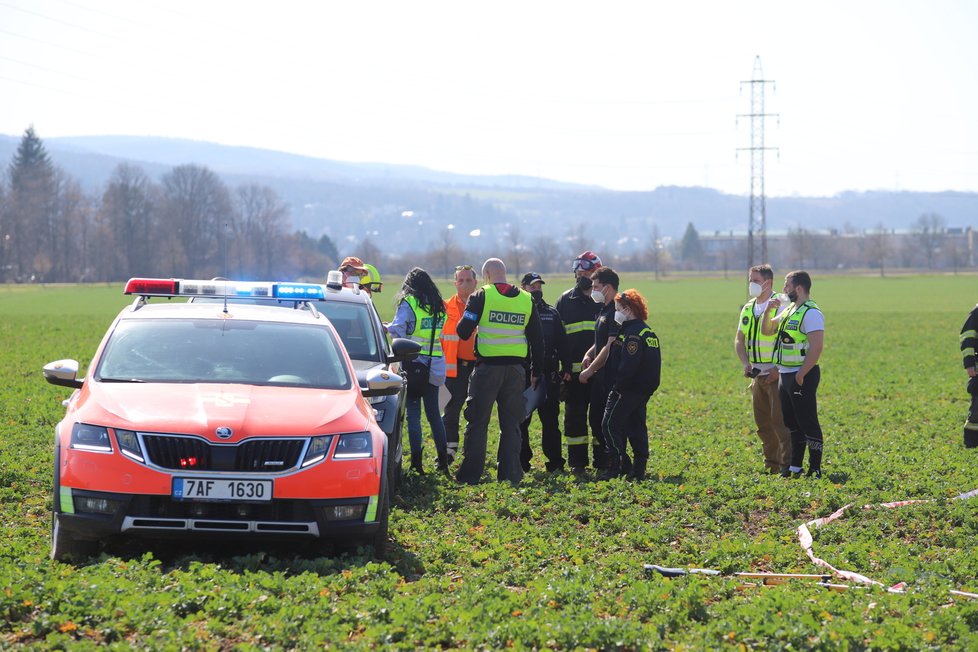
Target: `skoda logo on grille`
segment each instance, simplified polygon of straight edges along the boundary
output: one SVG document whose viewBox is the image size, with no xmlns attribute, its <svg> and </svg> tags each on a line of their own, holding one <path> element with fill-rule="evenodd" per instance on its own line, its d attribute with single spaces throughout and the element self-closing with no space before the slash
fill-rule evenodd
<svg viewBox="0 0 978 652">
<path fill-rule="evenodd" d="M 227 427 L 218 427 L 215 432 L 218 438 L 223 439 L 228 439 L 232 436 L 233 432 L 231 428 Z"/>
</svg>

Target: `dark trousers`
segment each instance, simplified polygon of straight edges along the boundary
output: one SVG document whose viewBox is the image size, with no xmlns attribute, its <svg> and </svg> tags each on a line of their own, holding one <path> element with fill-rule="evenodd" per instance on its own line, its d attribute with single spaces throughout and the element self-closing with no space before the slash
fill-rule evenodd
<svg viewBox="0 0 978 652">
<path fill-rule="evenodd" d="M 468 394 L 463 414 L 467 422 L 462 444 L 463 456 L 456 475 L 457 481 L 468 484 L 476 484 L 480 481 L 486 462 L 488 428 L 494 404 L 498 404 L 499 438 L 497 480 L 508 480 L 517 485 L 524 475 L 519 460 L 521 439 L 520 434 L 520 424 L 525 415 L 525 398 L 523 394 L 525 383 L 525 369 L 522 364 L 504 365 L 493 365 L 481 363 L 476 365 L 469 379 Z"/>
<path fill-rule="evenodd" d="M 566 399 L 564 409 L 564 433 L 568 446 L 568 463 L 571 468 L 586 468 L 589 462 L 588 442 L 593 443 L 595 467 L 600 468 L 606 463 L 605 446 L 601 423 L 607 396 L 603 391 L 603 384 L 600 374 L 591 378 L 587 384 L 580 383 L 576 372 L 567 384 Z M 587 433 L 590 426 L 591 436 Z"/>
<path fill-rule="evenodd" d="M 602 421 L 609 461 L 608 468 L 619 473 L 626 471 L 631 466 L 626 449 L 626 442 L 631 445 L 635 464 L 644 470 L 649 454 L 649 442 L 647 424 L 647 405 L 652 395 L 638 392 L 620 392 L 611 391 L 608 395 Z"/>
<path fill-rule="evenodd" d="M 474 363 L 463 364 L 463 360 L 458 360 L 457 376 L 446 378 L 446 387 L 450 394 L 450 399 L 445 407 L 442 419 L 445 428 L 448 451 L 454 458 L 458 448 L 460 416 L 467 397 L 469 380 Z"/>
<path fill-rule="evenodd" d="M 784 422 L 790 433 L 791 445 L 790 466 L 798 468 L 802 467 L 806 446 L 809 453 L 809 471 L 820 470 L 823 451 L 823 434 L 819 423 L 817 411 L 817 391 L 820 380 L 820 369 L 817 364 L 806 374 L 802 387 L 796 384 L 796 373 L 780 373 L 779 388 Z"/>
<path fill-rule="evenodd" d="M 967 389 L 971 397 L 971 402 L 967 420 L 964 426 L 964 444 L 966 448 L 973 448 L 978 447 L 978 377 L 969 378 Z"/>
<path fill-rule="evenodd" d="M 547 381 L 545 401 L 536 411 L 542 427 L 541 443 L 543 452 L 547 460 L 546 465 L 547 471 L 556 471 L 564 468 L 565 460 L 562 455 L 562 445 L 559 421 L 560 400 L 559 395 L 559 379 L 551 378 Z M 524 470 L 528 470 L 532 456 L 532 450 L 529 438 L 529 428 L 532 418 L 532 414 L 521 423 L 521 445 L 520 460 Z"/>
</svg>

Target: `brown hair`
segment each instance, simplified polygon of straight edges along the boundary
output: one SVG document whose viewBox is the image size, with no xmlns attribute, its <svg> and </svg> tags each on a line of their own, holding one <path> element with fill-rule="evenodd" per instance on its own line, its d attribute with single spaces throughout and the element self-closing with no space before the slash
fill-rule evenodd
<svg viewBox="0 0 978 652">
<path fill-rule="evenodd" d="M 768 264 L 761 264 L 753 266 L 749 269 L 749 273 L 756 272 L 765 280 L 773 280 L 774 275 L 772 267 Z"/>
<path fill-rule="evenodd" d="M 610 285 L 617 292 L 619 285 L 619 276 L 611 267 L 601 267 L 591 274 L 590 277 L 593 281 L 597 281 L 605 285 Z"/>
<path fill-rule="evenodd" d="M 805 271 L 797 270 L 799 271 L 793 271 L 786 275 L 786 279 L 793 285 L 801 286 L 805 291 L 805 292 L 810 294 L 811 290 L 812 282 L 810 275 Z"/>
<path fill-rule="evenodd" d="M 647 303 L 643 296 L 635 289 L 628 289 L 616 295 L 615 300 L 630 309 L 635 317 L 643 321 L 648 320 L 648 308 Z"/>
</svg>

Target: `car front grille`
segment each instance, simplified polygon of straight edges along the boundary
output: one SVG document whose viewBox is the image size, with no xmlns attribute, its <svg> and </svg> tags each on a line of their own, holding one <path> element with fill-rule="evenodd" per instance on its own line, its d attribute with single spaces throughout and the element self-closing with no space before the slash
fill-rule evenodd
<svg viewBox="0 0 978 652">
<path fill-rule="evenodd" d="M 149 463 L 166 469 L 196 471 L 224 471 L 258 473 L 276 473 L 297 467 L 306 439 L 250 439 L 237 444 L 213 444 L 203 439 L 195 437 L 153 434 L 142 436 Z"/>
</svg>

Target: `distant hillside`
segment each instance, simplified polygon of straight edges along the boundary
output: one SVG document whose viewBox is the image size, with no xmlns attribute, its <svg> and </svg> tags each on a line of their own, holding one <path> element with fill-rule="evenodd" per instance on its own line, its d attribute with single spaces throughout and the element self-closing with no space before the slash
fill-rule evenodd
<svg viewBox="0 0 978 652">
<path fill-rule="evenodd" d="M 500 253 L 508 250 L 508 236 L 515 226 L 525 244 L 543 237 L 554 242 L 564 254 L 582 242 L 603 252 L 626 254 L 645 248 L 656 228 L 662 237 L 679 238 L 690 221 L 703 234 L 747 231 L 748 199 L 705 188 L 661 187 L 649 192 L 620 192 L 519 176 L 478 177 L 405 166 L 338 162 L 258 149 L 173 139 L 107 136 L 43 139 L 55 163 L 96 195 L 119 163 L 126 161 L 139 165 L 155 180 L 177 165 L 192 163 L 205 166 L 220 174 L 231 187 L 250 181 L 273 187 L 290 206 L 294 226 L 317 238 L 325 232 L 344 250 L 368 237 L 380 248 L 391 253 L 432 248 L 450 224 L 457 243 L 467 248 Z M 781 197 L 767 199 L 768 228 L 773 232 L 802 227 L 809 229 L 872 229 L 881 223 L 892 229 L 907 229 L 922 213 L 938 213 L 950 227 L 978 226 L 978 193 L 848 192 L 829 198 Z M 0 161 L 9 162 L 20 136 L 0 136 Z M 478 229 L 477 239 L 467 235 Z"/>
</svg>

